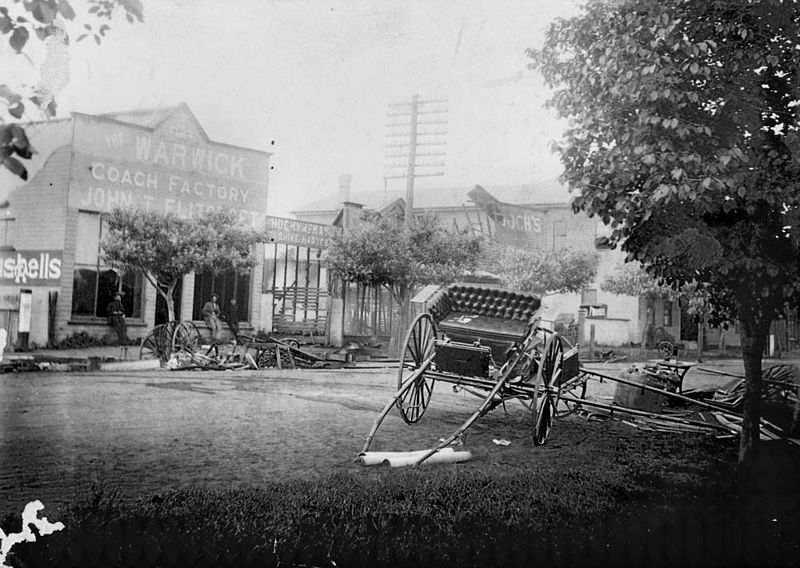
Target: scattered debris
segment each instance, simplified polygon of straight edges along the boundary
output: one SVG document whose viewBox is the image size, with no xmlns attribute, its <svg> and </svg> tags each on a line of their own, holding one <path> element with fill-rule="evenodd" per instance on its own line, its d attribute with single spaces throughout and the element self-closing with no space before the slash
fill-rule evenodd
<svg viewBox="0 0 800 568">
<path fill-rule="evenodd" d="M 174 370 L 235 370 L 248 369 L 255 370 L 267 368 L 290 369 L 301 368 L 305 369 L 328 368 L 337 366 L 337 362 L 332 362 L 299 348 L 296 341 L 285 342 L 271 336 L 263 339 L 240 335 L 239 340 L 234 346 L 232 352 L 226 355 L 219 354 L 219 349 L 212 346 L 200 346 L 196 349 L 185 349 L 173 353 L 167 363 L 168 368 Z"/>
<path fill-rule="evenodd" d="M 603 351 L 604 352 L 596 351 L 592 354 L 593 358 L 584 362 L 593 363 L 611 363 L 623 361 L 627 360 L 627 356 L 623 354 L 618 353 L 613 350 Z"/>
<path fill-rule="evenodd" d="M 800 433 L 800 370 L 796 365 L 788 364 L 780 364 L 765 369 L 762 374 L 762 384 L 763 416 L 788 433 Z M 743 377 L 737 376 L 715 391 L 711 401 L 721 407 L 740 413 L 744 408 L 745 381 Z"/>
<path fill-rule="evenodd" d="M 512 443 L 510 441 L 503 439 L 493 439 L 493 443 L 497 445 L 504 446 L 508 446 Z"/>
</svg>

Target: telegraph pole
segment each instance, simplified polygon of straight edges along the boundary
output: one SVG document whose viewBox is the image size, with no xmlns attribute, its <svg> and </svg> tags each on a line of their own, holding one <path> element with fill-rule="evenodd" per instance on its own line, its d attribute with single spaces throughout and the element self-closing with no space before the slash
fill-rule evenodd
<svg viewBox="0 0 800 568">
<path fill-rule="evenodd" d="M 386 163 L 387 174 L 385 180 L 406 178 L 406 197 L 405 226 L 410 226 L 413 220 L 414 194 L 415 179 L 419 177 L 440 176 L 445 173 L 440 169 L 444 166 L 444 161 L 447 130 L 443 129 L 440 125 L 446 125 L 446 99 L 434 99 L 424 100 L 414 94 L 409 102 L 400 103 L 389 105 L 387 126 Z M 424 158 L 431 158 L 436 161 L 429 161 Z"/>
</svg>

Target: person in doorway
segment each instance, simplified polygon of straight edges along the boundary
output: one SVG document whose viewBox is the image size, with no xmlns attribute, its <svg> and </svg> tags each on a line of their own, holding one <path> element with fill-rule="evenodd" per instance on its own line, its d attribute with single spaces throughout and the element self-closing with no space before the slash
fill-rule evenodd
<svg viewBox="0 0 800 568">
<path fill-rule="evenodd" d="M 127 336 L 127 331 L 125 311 L 124 305 L 122 303 L 122 298 L 120 293 L 116 293 L 113 297 L 113 301 L 108 305 L 107 310 L 109 325 L 113 328 L 117 335 L 119 345 L 126 345 L 130 342 Z"/>
<path fill-rule="evenodd" d="M 220 314 L 220 308 L 218 302 L 218 297 L 216 294 L 212 294 L 210 300 L 205 303 L 203 307 L 202 312 L 205 321 L 211 331 L 211 350 L 217 351 L 217 345 L 218 345 L 221 333 Z"/>
<path fill-rule="evenodd" d="M 224 318 L 230 329 L 233 335 L 234 346 L 238 340 L 239 332 L 239 318 L 237 300 L 233 297 L 226 306 L 226 309 L 224 314 Z"/>
</svg>

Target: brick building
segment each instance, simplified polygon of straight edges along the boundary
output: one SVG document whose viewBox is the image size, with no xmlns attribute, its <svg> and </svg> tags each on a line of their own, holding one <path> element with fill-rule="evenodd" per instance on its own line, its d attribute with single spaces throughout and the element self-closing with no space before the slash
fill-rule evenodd
<svg viewBox="0 0 800 568">
<path fill-rule="evenodd" d="M 255 226 L 265 222 L 270 153 L 211 141 L 185 103 L 174 107 L 100 115 L 72 114 L 70 118 L 23 125 L 37 154 L 26 164 L 30 173 L 26 183 L 4 170 L 0 171 L 0 245 L 0 325 L 8 330 L 14 343 L 17 330 L 29 330 L 29 341 L 39 346 L 81 332 L 100 337 L 109 332 L 105 310 L 115 292 L 123 292 L 130 338 L 143 337 L 153 325 L 167 318 L 156 292 L 140 274 L 120 274 L 104 265 L 100 244 L 104 233 L 103 215 L 117 207 L 152 209 L 188 217 L 211 208 L 233 208 L 242 220 Z M 237 297 L 243 326 L 260 324 L 262 262 L 249 275 L 225 274 L 193 274 L 185 277 L 176 294 L 176 319 L 201 321 L 200 308 L 213 289 L 225 300 Z"/>
</svg>

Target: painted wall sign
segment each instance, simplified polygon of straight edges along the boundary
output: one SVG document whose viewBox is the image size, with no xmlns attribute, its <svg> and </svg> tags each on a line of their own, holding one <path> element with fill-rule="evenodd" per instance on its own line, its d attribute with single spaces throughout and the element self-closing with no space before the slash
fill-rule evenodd
<svg viewBox="0 0 800 568">
<path fill-rule="evenodd" d="M 240 219 L 255 226 L 265 217 L 269 166 L 269 154 L 226 145 L 206 142 L 198 133 L 190 137 L 176 138 L 170 129 L 163 133 L 115 122 L 76 115 L 73 148 L 73 163 L 69 202 L 71 207 L 99 211 L 109 211 L 117 207 L 128 208 L 153 209 L 189 218 L 211 209 L 233 209 L 239 212 Z"/>
<path fill-rule="evenodd" d="M 500 242 L 507 245 L 525 248 L 544 248 L 546 244 L 546 237 L 544 233 L 546 212 L 524 206 L 501 202 L 480 186 L 476 187 L 468 193 L 469 198 L 485 211 L 487 215 L 494 223 L 494 236 Z"/>
<path fill-rule="evenodd" d="M 57 251 L 6 251 L 0 252 L 0 285 L 12 285 L 19 284 L 29 286 L 59 286 L 62 273 L 62 251 Z"/>
<path fill-rule="evenodd" d="M 333 238 L 341 234 L 342 228 L 334 226 L 271 216 L 266 216 L 266 230 L 272 242 L 290 244 L 312 248 L 326 249 L 331 246 Z"/>
</svg>

